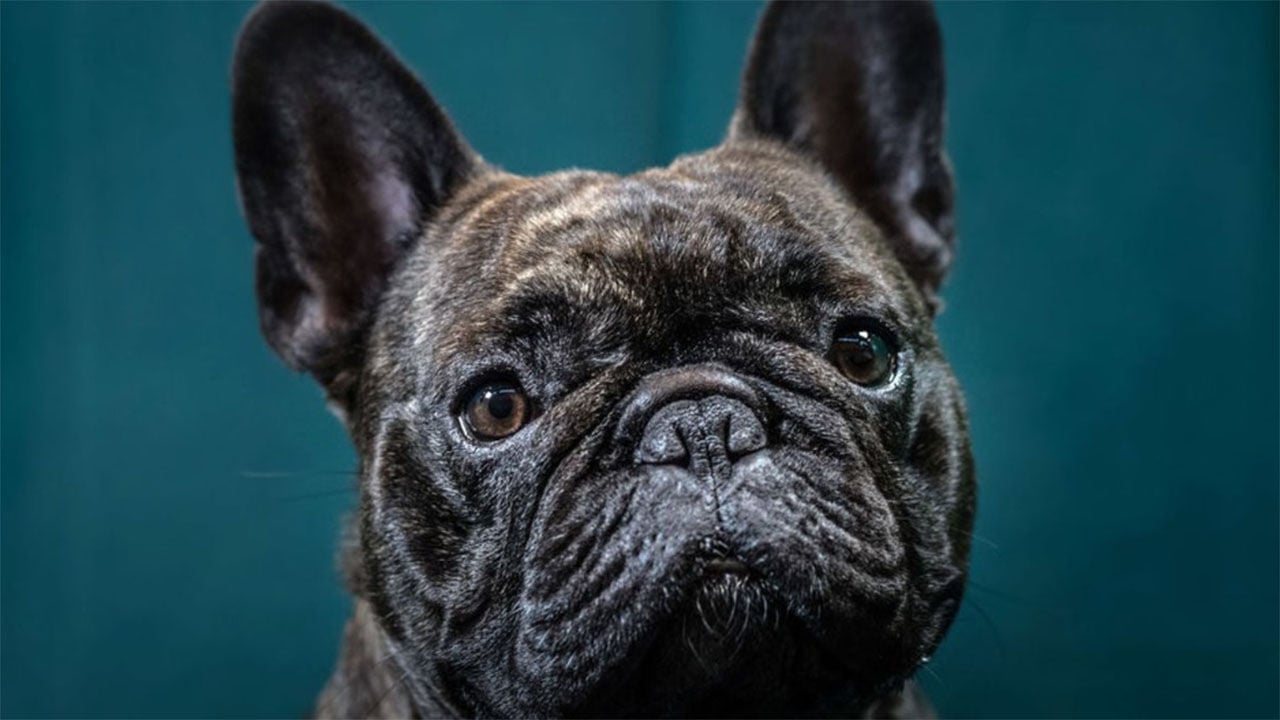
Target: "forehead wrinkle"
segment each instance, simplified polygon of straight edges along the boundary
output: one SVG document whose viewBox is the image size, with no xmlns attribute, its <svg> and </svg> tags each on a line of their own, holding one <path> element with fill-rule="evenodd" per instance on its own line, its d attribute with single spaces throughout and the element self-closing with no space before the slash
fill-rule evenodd
<svg viewBox="0 0 1280 720">
<path fill-rule="evenodd" d="M 636 343 L 680 331 L 683 324 L 723 308 L 731 310 L 741 321 L 763 317 L 762 313 L 784 311 L 788 317 L 796 317 L 795 302 L 812 306 L 817 293 L 829 285 L 822 264 L 803 252 L 789 252 L 769 258 L 739 236 L 747 233 L 702 219 L 686 226 L 696 231 L 701 241 L 657 249 L 640 238 L 633 242 L 578 244 L 570 251 L 548 255 L 504 285 L 501 295 L 490 306 L 488 332 L 515 332 L 514 320 L 521 334 L 537 334 L 572 323 L 596 339 L 617 332 L 616 309 L 635 327 Z M 638 236 L 635 226 L 625 226 L 623 231 Z M 741 291 L 726 298 L 725 290 L 735 288 Z M 577 322 L 587 315 L 595 322 Z M 698 274 L 687 272 L 693 262 Z"/>
<path fill-rule="evenodd" d="M 805 157 L 775 143 L 742 142 L 723 145 L 708 152 L 677 158 L 670 170 L 695 178 L 708 178 L 722 183 L 728 203 L 763 221 L 795 229 L 796 241 L 815 249 L 830 260 L 843 288 L 839 295 L 873 301 L 905 326 L 914 328 L 930 316 L 924 300 L 903 269 L 878 224 L 848 196 L 841 186 Z"/>
<path fill-rule="evenodd" d="M 734 197 L 724 198 L 714 185 L 661 171 L 651 171 L 641 176 L 645 182 L 634 179 L 596 183 L 579 190 L 561 205 L 530 218 L 521 228 L 529 237 L 510 253 L 510 261 L 502 264 L 504 293 L 512 293 L 533 280 L 559 279 L 567 293 L 580 298 L 607 290 L 627 300 L 639 297 L 638 282 L 648 291 L 664 284 L 674 289 L 691 281 L 709 282 L 713 279 L 773 286 L 779 292 L 785 291 L 784 280 L 804 275 L 799 270 L 817 271 L 823 258 L 802 236 L 815 231 L 798 222 L 788 208 L 776 201 L 763 206 Z M 688 274 L 691 267 L 699 273 L 695 277 Z"/>
<path fill-rule="evenodd" d="M 453 315 L 448 343 L 457 349 L 507 324 L 509 309 L 523 301 L 566 312 L 614 302 L 631 314 L 658 315 L 663 325 L 679 322 L 683 312 L 663 313 L 657 309 L 674 298 L 726 304 L 725 290 L 733 283 L 744 288 L 738 300 L 744 313 L 763 310 L 772 298 L 806 301 L 846 301 L 855 297 L 893 304 L 894 316 L 913 317 L 910 287 L 895 281 L 895 262 L 877 227 L 828 180 L 801 160 L 771 148 L 724 148 L 678 159 L 669 168 L 647 170 L 629 177 L 573 171 L 533 179 L 511 178 L 460 218 L 449 249 L 466 255 L 468 262 L 446 262 L 452 277 L 441 279 L 452 297 L 435 308 Z"/>
</svg>

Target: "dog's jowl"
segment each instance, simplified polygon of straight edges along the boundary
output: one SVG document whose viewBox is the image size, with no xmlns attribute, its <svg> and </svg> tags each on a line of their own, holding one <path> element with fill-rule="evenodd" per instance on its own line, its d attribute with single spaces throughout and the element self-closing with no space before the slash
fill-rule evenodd
<svg viewBox="0 0 1280 720">
<path fill-rule="evenodd" d="M 962 596 L 976 496 L 963 401 L 932 327 L 952 249 L 953 183 L 944 150 L 941 39 L 931 6 L 919 4 L 777 4 L 766 7 L 747 60 L 737 108 L 721 146 L 632 176 L 576 171 L 526 179 L 489 165 L 468 145 L 424 87 L 363 25 L 331 5 L 271 2 L 251 14 L 238 41 L 233 72 L 235 163 L 244 210 L 255 241 L 261 330 L 285 363 L 317 379 L 359 451 L 360 499 L 344 562 L 356 602 L 336 667 L 315 711 L 321 716 L 912 715 L 930 711 L 909 680 L 942 640 Z"/>
</svg>

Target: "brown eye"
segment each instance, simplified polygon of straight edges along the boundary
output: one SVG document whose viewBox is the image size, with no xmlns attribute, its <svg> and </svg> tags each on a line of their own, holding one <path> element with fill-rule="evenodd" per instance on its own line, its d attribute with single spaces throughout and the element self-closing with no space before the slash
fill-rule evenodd
<svg viewBox="0 0 1280 720">
<path fill-rule="evenodd" d="M 478 440 L 496 440 L 510 436 L 522 428 L 529 419 L 529 399 L 517 385 L 502 383 L 494 383 L 482 387 L 473 394 L 463 410 L 461 418 L 462 425 L 469 435 Z"/>
<path fill-rule="evenodd" d="M 832 361 L 845 376 L 852 381 L 861 385 L 871 387 L 881 385 L 890 379 L 895 368 L 896 360 L 895 354 L 886 340 L 876 332 L 864 329 L 843 333 L 835 338 L 832 350 Z"/>
</svg>

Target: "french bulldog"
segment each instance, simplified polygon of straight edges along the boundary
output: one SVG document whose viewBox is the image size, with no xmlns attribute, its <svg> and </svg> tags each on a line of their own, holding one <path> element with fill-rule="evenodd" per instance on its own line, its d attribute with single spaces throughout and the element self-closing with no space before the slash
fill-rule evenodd
<svg viewBox="0 0 1280 720">
<path fill-rule="evenodd" d="M 976 486 L 962 396 L 934 332 L 939 293 L 953 250 L 953 179 L 943 146 L 943 75 L 940 30 L 929 4 L 768 4 L 749 50 L 737 107 L 720 146 L 629 177 L 576 170 L 529 178 L 506 173 L 473 151 L 414 75 L 365 27 L 334 5 L 273 1 L 254 10 L 238 37 L 232 74 L 234 151 L 241 202 L 255 244 L 256 290 L 264 338 L 291 368 L 312 374 L 349 432 L 359 456 L 359 505 L 344 547 L 346 576 L 356 601 L 334 672 L 314 710 L 319 717 L 554 716 L 912 716 L 931 712 L 909 679 L 938 647 L 963 598 Z"/>
</svg>

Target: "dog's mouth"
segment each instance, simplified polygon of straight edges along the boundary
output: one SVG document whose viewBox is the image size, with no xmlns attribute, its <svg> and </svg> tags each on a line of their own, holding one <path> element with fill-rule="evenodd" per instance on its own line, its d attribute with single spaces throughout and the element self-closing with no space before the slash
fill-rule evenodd
<svg viewBox="0 0 1280 720">
<path fill-rule="evenodd" d="M 787 611 L 785 599 L 769 581 L 735 558 L 718 558 L 707 561 L 685 600 L 663 621 L 653 628 L 649 644 L 624 673 L 605 679 L 581 706 L 568 710 L 569 715 L 608 716 L 616 707 L 627 707 L 640 716 L 759 717 L 794 715 L 806 708 L 818 714 L 841 711 L 857 705 L 860 699 L 849 688 L 841 662 L 824 647 L 824 642 Z"/>
<path fill-rule="evenodd" d="M 775 590 L 740 559 L 729 557 L 715 557 L 703 563 L 700 577 L 694 584 L 683 606 L 674 612 L 667 631 L 678 630 L 686 652 L 685 657 L 708 682 L 714 682 L 732 671 L 736 659 L 759 636 L 777 630 L 782 620 L 783 605 Z"/>
</svg>

